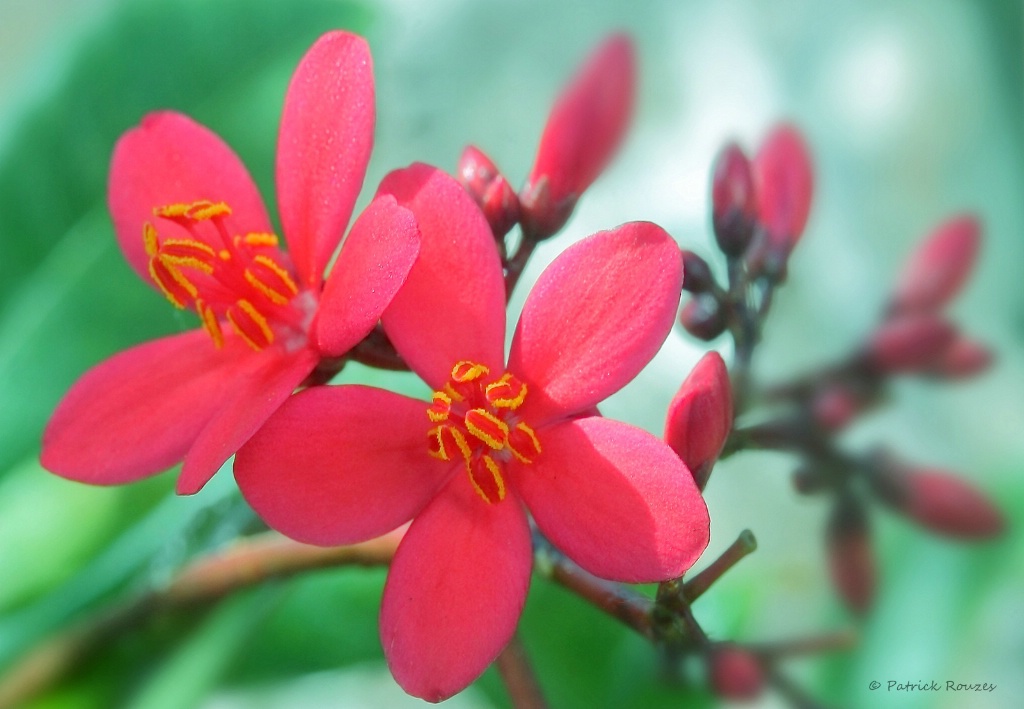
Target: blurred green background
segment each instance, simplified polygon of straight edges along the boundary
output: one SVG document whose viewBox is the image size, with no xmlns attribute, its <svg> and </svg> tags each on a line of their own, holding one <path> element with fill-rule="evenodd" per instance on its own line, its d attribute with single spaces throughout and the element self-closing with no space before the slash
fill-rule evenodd
<svg viewBox="0 0 1024 709">
<path fill-rule="evenodd" d="M 253 523 L 226 473 L 193 499 L 172 496 L 173 473 L 123 489 L 93 489 L 56 479 L 36 464 L 41 429 L 58 398 L 85 369 L 130 344 L 196 325 L 138 282 L 116 249 L 104 202 L 106 172 L 113 141 L 149 110 L 170 107 L 187 112 L 225 137 L 246 162 L 272 206 L 275 134 L 284 88 L 303 51 L 326 29 L 345 26 L 367 34 L 374 52 L 379 126 L 365 193 L 389 170 L 419 159 L 452 169 L 464 144 L 474 143 L 490 154 L 516 185 L 526 176 L 551 101 L 577 64 L 607 32 L 626 28 L 636 39 L 642 77 L 635 126 L 616 162 L 587 194 L 565 234 L 542 248 L 526 273 L 527 285 L 569 241 L 635 218 L 660 222 L 685 246 L 710 257 L 707 174 L 716 149 L 733 137 L 752 150 L 771 123 L 786 117 L 802 127 L 815 156 L 815 207 L 758 355 L 757 373 L 770 381 L 840 357 L 871 327 L 912 244 L 948 214 L 971 209 L 985 220 L 985 243 L 977 274 L 952 309 L 967 331 L 998 349 L 998 366 L 980 379 L 948 387 L 900 381 L 892 406 L 868 417 L 844 436 L 853 451 L 885 442 L 914 460 L 960 471 L 997 500 L 1011 522 L 1003 540 L 976 546 L 941 542 L 882 512 L 874 517 L 882 584 L 876 611 L 860 626 L 861 642 L 855 651 L 786 664 L 786 671 L 823 700 L 846 707 L 1016 707 L 1024 697 L 1024 444 L 1024 292 L 1019 275 L 1024 264 L 1024 10 L 1018 1 L 918 0 L 820 3 L 813 0 L 639 0 L 635 2 L 543 2 L 268 0 L 0 0 L 0 652 L 0 673 L 41 638 L 108 604 L 157 586 L 192 556 L 223 546 Z M 235 597 L 207 613 L 165 617 L 111 645 L 32 707 L 234 708 L 412 706 L 384 667 L 375 625 L 383 572 L 354 569 L 313 574 Z M 715 638 L 756 641 L 789 638 L 855 625 L 830 592 L 821 540 L 827 505 L 794 495 L 787 478 L 794 462 L 785 456 L 749 453 L 719 465 L 706 492 L 713 522 L 710 560 L 748 527 L 761 545 L 694 607 L 697 616 Z M 521 631 L 551 702 L 556 707 L 665 707 L 714 705 L 704 690 L 661 683 L 656 656 L 643 641 L 543 579 L 535 579 Z M 666 405 L 703 348 L 676 332 L 650 368 L 606 405 L 604 412 L 660 433 Z M 886 681 L 995 682 L 996 692 L 970 695 L 885 692 Z M 450 705 L 471 708 L 508 705 L 493 669 Z M 415 388 L 412 378 L 346 370 L 344 377 Z M 785 705 L 770 693 L 762 706 Z"/>
</svg>

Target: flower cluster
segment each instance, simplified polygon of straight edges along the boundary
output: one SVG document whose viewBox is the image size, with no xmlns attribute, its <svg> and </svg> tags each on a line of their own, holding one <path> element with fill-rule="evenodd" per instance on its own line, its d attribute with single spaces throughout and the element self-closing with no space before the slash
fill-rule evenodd
<svg viewBox="0 0 1024 709">
<path fill-rule="evenodd" d="M 353 225 L 326 279 L 324 274 L 352 213 L 369 160 L 374 122 L 374 91 L 368 47 L 355 35 L 336 31 L 321 38 L 304 57 L 290 83 L 281 122 L 276 176 L 286 253 L 244 165 L 219 138 L 184 115 L 153 113 L 118 141 L 110 172 L 110 206 L 119 242 L 129 264 L 176 308 L 194 311 L 201 328 L 124 351 L 86 373 L 60 403 L 44 435 L 42 463 L 64 477 L 97 484 L 128 483 L 183 461 L 178 492 L 197 492 L 231 455 L 242 495 L 271 527 L 311 545 L 340 545 L 368 540 L 412 522 L 394 558 L 382 601 L 380 637 L 395 678 L 411 693 L 437 702 L 463 689 L 491 663 L 512 637 L 525 601 L 533 559 L 532 523 L 549 542 L 593 574 L 625 583 L 657 582 L 682 576 L 709 543 L 708 511 L 687 467 L 666 443 L 646 431 L 601 417 L 595 406 L 635 377 L 658 350 L 675 320 L 683 279 L 683 260 L 674 239 L 653 223 L 635 222 L 592 236 L 567 250 L 545 271 L 527 300 L 505 359 L 507 264 L 502 236 L 517 222 L 533 242 L 557 233 L 621 140 L 631 111 L 634 74 L 631 43 L 618 35 L 601 47 L 555 106 L 527 184 L 517 197 L 483 154 L 472 148 L 463 161 L 463 184 L 423 163 L 390 173 Z M 435 391 L 428 402 L 361 385 L 319 386 L 379 325 L 403 362 Z"/>
<path fill-rule="evenodd" d="M 905 464 L 884 450 L 858 456 L 841 450 L 835 436 L 882 399 L 889 379 L 906 374 L 953 380 L 982 372 L 992 359 L 986 348 L 960 333 L 942 311 L 965 282 L 978 251 L 980 229 L 974 217 L 957 217 L 939 227 L 912 256 L 876 329 L 847 360 L 785 385 L 758 387 L 750 366 L 777 288 L 809 219 L 814 181 L 808 144 L 791 124 L 774 128 L 751 159 L 736 143 L 725 146 L 714 168 L 711 187 L 713 232 L 728 272 L 722 285 L 708 263 L 651 222 L 633 222 L 586 237 L 557 256 L 529 292 L 506 351 L 506 310 L 509 296 L 537 244 L 557 234 L 620 145 L 631 117 L 636 83 L 634 50 L 628 37 L 616 34 L 601 44 L 555 102 L 530 172 L 518 193 L 482 149 L 467 146 L 454 176 L 420 162 L 389 173 L 346 234 L 370 159 L 375 115 L 371 57 L 365 40 L 338 30 L 322 36 L 301 60 L 286 93 L 277 148 L 276 185 L 281 218 L 280 238 L 243 163 L 215 134 L 180 113 L 154 112 L 119 139 L 110 169 L 109 204 L 119 244 L 131 268 L 175 308 L 192 311 L 200 327 L 123 351 L 85 373 L 59 404 L 43 436 L 42 462 L 50 471 L 73 480 L 104 485 L 132 482 L 181 463 L 177 492 L 195 494 L 230 458 L 241 495 L 268 526 L 301 543 L 323 546 L 353 545 L 399 530 L 379 614 L 382 647 L 394 677 L 408 693 L 436 702 L 456 694 L 479 676 L 510 642 L 522 613 L 536 557 L 580 573 L 674 659 L 693 653 L 703 658 L 712 690 L 729 699 L 752 699 L 769 680 L 783 687 L 772 650 L 707 638 L 689 607 L 723 572 L 757 546 L 749 531 L 698 575 L 682 580 L 709 543 L 710 521 L 702 492 L 718 459 L 748 448 L 785 449 L 802 458 L 794 477 L 799 492 L 831 494 L 832 514 L 825 534 L 834 584 L 853 611 L 867 611 L 876 585 L 866 502 L 872 497 L 935 532 L 963 538 L 988 538 L 1004 526 L 999 512 L 980 492 L 948 473 Z M 601 416 L 597 406 L 636 377 L 657 353 L 677 320 L 698 339 L 733 338 L 732 369 L 716 351 L 707 353 L 688 375 L 668 408 L 663 437 Z M 331 385 L 331 380 L 349 360 L 411 370 L 433 391 L 426 400 L 360 384 Z M 659 583 L 654 600 L 619 584 Z"/>
</svg>

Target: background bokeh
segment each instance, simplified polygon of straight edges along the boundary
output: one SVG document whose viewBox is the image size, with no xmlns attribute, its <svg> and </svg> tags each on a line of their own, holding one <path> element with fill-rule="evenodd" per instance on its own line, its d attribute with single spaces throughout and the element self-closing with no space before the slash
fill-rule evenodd
<svg viewBox="0 0 1024 709">
<path fill-rule="evenodd" d="M 885 443 L 918 461 L 958 470 L 997 500 L 1011 522 L 1004 539 L 978 546 L 940 541 L 882 512 L 872 518 L 883 583 L 875 612 L 862 624 L 857 650 L 788 664 L 786 670 L 822 700 L 848 707 L 1014 707 L 1024 698 L 1024 443 L 1024 293 L 1020 275 L 1024 260 L 1024 11 L 1020 2 L 751 0 L 521 1 L 155 0 L 0 0 L 0 672 L 43 637 L 109 604 L 159 584 L 191 557 L 222 546 L 253 523 L 226 473 L 193 499 L 172 496 L 173 473 L 121 489 L 89 489 L 48 475 L 36 463 L 41 429 L 59 397 L 85 369 L 127 345 L 195 325 L 135 279 L 116 247 L 103 200 L 107 163 L 115 138 L 150 109 L 171 107 L 187 112 L 219 132 L 243 157 L 271 204 L 274 139 L 284 88 L 299 57 L 321 32 L 342 25 L 367 34 L 374 54 L 378 97 L 377 139 L 366 192 L 389 170 L 419 159 L 452 169 L 465 143 L 484 148 L 517 185 L 526 176 L 551 100 L 590 48 L 611 30 L 627 29 L 637 42 L 642 77 L 634 129 L 614 164 L 586 195 L 564 234 L 538 251 L 513 307 L 546 262 L 575 238 L 634 219 L 656 220 L 687 247 L 711 258 L 707 173 L 717 147 L 734 137 L 752 150 L 773 122 L 789 118 L 804 130 L 814 154 L 817 182 L 810 222 L 768 327 L 755 371 L 768 382 L 843 356 L 873 325 L 895 275 L 914 242 L 947 215 L 970 209 L 985 221 L 985 243 L 976 275 L 952 309 L 967 331 L 998 349 L 998 367 L 980 379 L 952 386 L 900 381 L 891 404 L 844 434 L 852 450 Z M 32 707 L 300 707 L 417 706 L 391 682 L 380 652 L 375 619 L 384 573 L 357 569 L 319 573 L 242 594 L 205 613 L 171 615 L 123 637 Z M 760 546 L 694 607 L 702 624 L 716 638 L 760 641 L 855 626 L 829 589 L 821 540 L 827 505 L 792 493 L 787 456 L 747 453 L 719 465 L 706 492 L 714 527 L 709 559 L 749 527 Z M 646 643 L 547 581 L 535 579 L 521 632 L 554 707 L 663 707 L 714 705 L 698 681 L 690 689 L 660 682 L 658 658 Z M 659 433 L 668 401 L 704 348 L 676 331 L 651 367 L 603 410 Z M 886 693 L 887 680 L 996 683 L 989 694 Z M 500 681 L 491 670 L 451 706 L 506 706 Z M 349 368 L 342 377 L 416 390 L 415 379 Z"/>
</svg>

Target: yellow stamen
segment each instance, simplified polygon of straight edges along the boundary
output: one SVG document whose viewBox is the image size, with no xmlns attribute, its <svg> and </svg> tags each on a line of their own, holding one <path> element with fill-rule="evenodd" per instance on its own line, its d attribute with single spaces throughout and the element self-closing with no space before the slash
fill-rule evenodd
<svg viewBox="0 0 1024 709">
<path fill-rule="evenodd" d="M 438 422 L 447 420 L 449 416 L 451 403 L 451 399 L 445 392 L 439 391 L 433 393 L 433 405 L 427 409 L 428 418 L 433 422 Z"/>
<path fill-rule="evenodd" d="M 466 413 L 464 420 L 468 432 L 494 450 L 499 450 L 503 448 L 509 432 L 507 424 L 489 412 L 483 409 L 473 409 Z"/>
<path fill-rule="evenodd" d="M 298 292 L 298 288 L 286 270 L 268 256 L 260 254 L 254 257 L 253 261 L 271 272 L 279 281 L 279 285 L 289 293 L 283 293 L 269 284 L 250 269 L 245 269 L 244 276 L 247 282 L 261 292 L 272 302 L 279 305 L 285 304 Z"/>
<path fill-rule="evenodd" d="M 541 445 L 533 429 L 524 422 L 519 422 L 507 438 L 507 446 L 509 450 L 517 460 L 523 463 L 528 464 L 533 462 L 534 457 L 541 453 Z M 521 450 L 528 446 L 532 446 L 532 451 Z"/>
<path fill-rule="evenodd" d="M 213 203 L 205 200 L 191 204 L 188 216 L 197 221 L 202 221 L 211 219 L 217 217 L 227 216 L 231 214 L 231 209 L 226 203 L 222 202 Z"/>
<path fill-rule="evenodd" d="M 250 233 L 241 238 L 245 244 L 255 247 L 274 247 L 278 246 L 279 242 L 277 235 L 270 233 Z"/>
<path fill-rule="evenodd" d="M 202 325 L 213 341 L 214 345 L 218 350 L 222 347 L 224 342 L 223 333 L 216 315 L 210 307 L 198 300 L 196 306 L 202 320 Z"/>
<path fill-rule="evenodd" d="M 487 385 L 485 389 L 485 396 L 490 404 L 497 408 L 504 408 L 515 410 L 524 403 L 527 393 L 527 385 L 514 378 L 511 374 L 506 372 L 501 378 Z"/>
<path fill-rule="evenodd" d="M 158 234 L 155 228 L 149 222 L 145 222 L 143 228 L 143 237 L 146 256 L 152 257 L 156 255 L 159 249 L 158 238 Z"/>
<path fill-rule="evenodd" d="M 456 382 L 461 383 L 473 381 L 489 373 L 489 369 L 486 366 L 469 361 L 460 361 L 453 367 L 451 377 Z"/>
<path fill-rule="evenodd" d="M 236 302 L 237 309 L 242 311 L 258 329 L 263 338 L 262 342 L 257 341 L 252 337 L 253 333 L 245 328 L 243 323 L 238 320 L 233 308 L 228 309 L 226 315 L 234 330 L 254 349 L 260 350 L 272 343 L 274 339 L 274 335 L 265 317 L 247 300 L 241 299 Z"/>
</svg>

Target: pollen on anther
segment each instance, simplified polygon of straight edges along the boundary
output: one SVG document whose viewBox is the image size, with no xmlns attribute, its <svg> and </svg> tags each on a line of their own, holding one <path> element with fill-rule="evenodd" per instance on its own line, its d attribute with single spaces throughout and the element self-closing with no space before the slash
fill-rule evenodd
<svg viewBox="0 0 1024 709">
<path fill-rule="evenodd" d="M 257 310 L 250 301 L 241 298 L 232 306 L 225 313 L 234 330 L 254 349 L 261 350 L 274 342 L 274 334 L 265 316 Z"/>
<path fill-rule="evenodd" d="M 473 381 L 489 373 L 489 368 L 484 365 L 468 361 L 459 361 L 452 369 L 451 377 L 455 382 L 460 383 Z"/>
<path fill-rule="evenodd" d="M 527 385 L 506 372 L 502 377 L 486 386 L 485 391 L 485 396 L 488 402 L 496 408 L 504 408 L 515 410 L 524 403 L 527 393 Z"/>
<path fill-rule="evenodd" d="M 483 409 L 473 409 L 466 413 L 464 420 L 468 432 L 494 450 L 499 450 L 504 447 L 509 433 L 508 425 L 493 414 Z"/>
<path fill-rule="evenodd" d="M 533 429 L 524 422 L 518 422 L 514 428 L 510 430 L 507 439 L 507 448 L 519 462 L 527 464 L 532 463 L 534 458 L 541 453 L 541 445 Z"/>
</svg>

